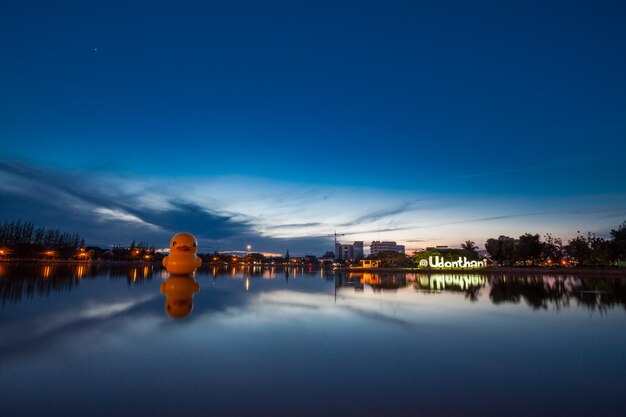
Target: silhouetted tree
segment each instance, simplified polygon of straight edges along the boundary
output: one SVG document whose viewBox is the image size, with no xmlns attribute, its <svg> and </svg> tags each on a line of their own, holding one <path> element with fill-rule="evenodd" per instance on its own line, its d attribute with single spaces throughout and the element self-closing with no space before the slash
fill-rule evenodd
<svg viewBox="0 0 626 417">
<path fill-rule="evenodd" d="M 609 257 L 612 262 L 622 261 L 626 260 L 626 220 L 616 229 L 612 229 L 610 233 L 612 237 L 612 240 L 609 245 Z"/>
<path fill-rule="evenodd" d="M 562 242 L 560 238 L 554 238 L 550 233 L 544 235 L 544 239 L 542 243 L 542 258 L 545 260 L 549 260 L 555 263 L 559 263 L 562 259 L 564 255 L 564 251 Z"/>
<path fill-rule="evenodd" d="M 30 222 L 24 222 L 17 220 L 0 225 L 0 246 L 4 246 L 8 247 L 14 251 L 14 256 L 18 258 L 27 257 L 40 256 L 42 251 L 54 251 L 64 257 L 71 257 L 77 249 L 81 239 L 78 234 L 61 233 L 58 229 L 45 229 L 41 227 L 37 228 Z"/>
<path fill-rule="evenodd" d="M 516 246 L 516 250 L 517 258 L 522 261 L 526 266 L 527 262 L 533 265 L 540 259 L 542 252 L 542 247 L 539 234 L 532 235 L 532 234 L 527 233 L 519 237 Z"/>
<path fill-rule="evenodd" d="M 515 262 L 515 239 L 502 235 L 497 239 L 491 238 L 487 240 L 485 247 L 490 256 L 500 265 L 513 265 Z"/>
<path fill-rule="evenodd" d="M 602 238 L 590 233 L 586 237 L 579 235 L 569 241 L 568 245 L 565 248 L 567 254 L 572 258 L 581 266 L 601 266 L 610 264 L 609 247 L 609 242 Z"/>
<path fill-rule="evenodd" d="M 598 266 L 605 266 L 610 264 L 609 247 L 609 242 L 603 238 L 592 234 L 589 234 L 588 239 L 589 245 L 591 249 L 591 257 L 590 261 L 591 265 Z"/>
<path fill-rule="evenodd" d="M 479 258 L 478 251 L 478 247 L 476 246 L 474 241 L 468 240 L 464 242 L 466 243 L 461 244 L 462 249 L 466 252 L 466 257 L 471 260 L 476 260 Z"/>
<path fill-rule="evenodd" d="M 583 236 L 579 235 L 572 239 L 571 239 L 565 247 L 565 251 L 568 256 L 574 260 L 580 265 L 582 266 L 588 263 L 589 261 L 591 250 L 587 241 Z"/>
<path fill-rule="evenodd" d="M 405 254 L 393 251 L 380 251 L 375 257 L 380 260 L 380 266 L 388 268 L 409 268 L 414 266 L 414 261 L 410 258 L 405 255 Z"/>
</svg>

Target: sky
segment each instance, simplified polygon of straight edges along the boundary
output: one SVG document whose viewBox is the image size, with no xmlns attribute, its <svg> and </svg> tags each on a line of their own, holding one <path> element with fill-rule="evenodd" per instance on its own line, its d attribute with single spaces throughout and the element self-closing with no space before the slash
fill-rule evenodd
<svg viewBox="0 0 626 417">
<path fill-rule="evenodd" d="M 333 232 L 341 233 L 341 241 L 396 240 L 410 250 L 437 245 L 457 246 L 468 239 L 482 246 L 489 236 L 551 233 L 566 240 L 580 231 L 606 236 L 626 218 L 626 3 L 622 2 L 363 2 L 126 1 L 82 2 L 8 1 L 0 7 L 0 222 L 18 219 L 83 235 L 89 243 L 102 246 L 139 240 L 164 248 L 174 233 L 188 230 L 200 239 L 200 251 L 252 249 L 265 252 L 320 255 L 333 248 Z"/>
</svg>

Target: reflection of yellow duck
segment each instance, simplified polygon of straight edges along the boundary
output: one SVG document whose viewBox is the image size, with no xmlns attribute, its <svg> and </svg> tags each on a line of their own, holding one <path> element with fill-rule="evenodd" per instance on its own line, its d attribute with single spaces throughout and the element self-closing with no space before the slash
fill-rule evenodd
<svg viewBox="0 0 626 417">
<path fill-rule="evenodd" d="M 165 295 L 165 311 L 168 316 L 174 318 L 183 318 L 191 313 L 193 306 L 193 296 L 199 291 L 200 285 L 194 279 L 187 275 L 172 275 L 160 287 L 161 293 Z"/>
<path fill-rule="evenodd" d="M 163 265 L 172 275 L 192 274 L 201 264 L 202 260 L 196 256 L 197 246 L 198 248 L 197 242 L 194 236 L 188 233 L 178 233 L 170 240 L 170 254 L 163 258 Z"/>
</svg>

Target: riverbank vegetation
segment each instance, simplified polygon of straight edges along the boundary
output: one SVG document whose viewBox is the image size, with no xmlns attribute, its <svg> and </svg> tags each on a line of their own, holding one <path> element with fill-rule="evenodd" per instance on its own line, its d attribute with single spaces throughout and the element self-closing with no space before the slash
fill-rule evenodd
<svg viewBox="0 0 626 417">
<path fill-rule="evenodd" d="M 130 261 L 139 260 L 152 260 L 155 255 L 155 249 L 142 242 L 138 243 L 134 241 L 128 246 L 116 245 L 110 248 L 102 248 L 94 246 L 86 246 L 85 240 L 77 233 L 62 232 L 58 229 L 47 229 L 43 227 L 37 227 L 32 223 L 19 220 L 0 224 L 0 259 L 30 259 L 53 260 L 89 260 L 93 259 Z"/>
<path fill-rule="evenodd" d="M 565 244 L 560 239 L 547 234 L 542 237 L 538 234 L 527 233 L 516 239 L 506 236 L 488 239 L 485 245 L 488 254 L 495 263 L 501 266 L 551 266 L 555 265 L 572 266 L 622 266 L 626 258 L 626 220 L 616 229 L 612 229 L 610 233 L 611 239 L 606 239 L 591 233 L 584 235 L 579 233 Z"/>
<path fill-rule="evenodd" d="M 4 257 L 21 258 L 37 257 L 48 258 L 58 257 L 65 258 L 71 258 L 80 247 L 84 247 L 85 242 L 78 233 L 71 234 L 66 232 L 62 232 L 58 229 L 47 229 L 43 227 L 35 227 L 34 223 L 17 221 L 7 222 L 0 225 L 0 256 Z"/>
<path fill-rule="evenodd" d="M 413 268 L 419 266 L 421 261 L 437 256 L 444 261 L 453 262 L 465 257 L 468 261 L 478 261 L 486 257 L 491 264 L 509 267 L 525 266 L 530 267 L 578 266 L 587 267 L 626 266 L 626 221 L 611 231 L 609 240 L 590 233 L 585 235 L 580 233 L 564 244 L 561 239 L 548 234 L 543 235 L 527 233 L 515 238 L 502 235 L 485 241 L 485 251 L 481 252 L 474 241 L 468 240 L 458 248 L 438 248 L 415 252 L 411 255 L 385 250 L 367 258 L 379 260 L 380 268 Z M 160 261 L 165 254 L 157 251 L 146 243 L 132 241 L 129 246 L 118 245 L 108 248 L 86 246 L 85 241 L 78 233 L 69 233 L 37 226 L 32 223 L 18 220 L 0 224 L 0 259 L 70 260 L 137 261 Z M 290 257 L 287 250 L 285 257 L 267 257 L 259 253 L 237 254 L 222 253 L 198 254 L 205 264 L 244 264 L 276 266 L 281 265 L 332 266 L 338 267 L 359 266 L 359 260 L 336 261 L 330 258 L 309 255 L 302 257 Z"/>
</svg>

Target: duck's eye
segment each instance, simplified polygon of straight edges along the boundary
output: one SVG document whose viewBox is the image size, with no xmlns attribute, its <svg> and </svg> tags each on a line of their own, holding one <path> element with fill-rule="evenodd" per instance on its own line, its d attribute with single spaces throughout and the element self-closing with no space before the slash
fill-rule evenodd
<svg viewBox="0 0 626 417">
<path fill-rule="evenodd" d="M 172 246 L 176 246 L 177 244 L 177 243 L 175 240 L 173 243 L 172 241 Z"/>
</svg>

